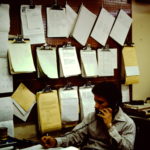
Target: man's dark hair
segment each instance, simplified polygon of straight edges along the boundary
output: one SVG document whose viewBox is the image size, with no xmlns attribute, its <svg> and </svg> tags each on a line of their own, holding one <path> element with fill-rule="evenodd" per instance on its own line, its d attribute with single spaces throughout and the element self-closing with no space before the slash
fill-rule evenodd
<svg viewBox="0 0 150 150">
<path fill-rule="evenodd" d="M 114 82 L 103 82 L 96 84 L 93 88 L 92 90 L 93 94 L 97 96 L 104 97 L 108 102 L 110 106 L 113 110 L 116 109 L 118 109 L 120 104 L 121 104 L 122 98 L 121 91 L 118 87 Z"/>
</svg>

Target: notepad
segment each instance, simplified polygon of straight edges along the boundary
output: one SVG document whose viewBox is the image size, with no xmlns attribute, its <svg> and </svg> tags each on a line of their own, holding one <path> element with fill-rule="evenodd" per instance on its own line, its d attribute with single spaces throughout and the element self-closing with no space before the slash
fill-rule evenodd
<svg viewBox="0 0 150 150">
<path fill-rule="evenodd" d="M 41 133 L 43 133 L 59 130 L 62 128 L 60 113 L 60 110 L 59 105 L 57 92 L 56 90 L 52 90 L 51 92 L 46 93 L 38 92 L 37 95 L 37 103 L 38 119 L 39 129 Z"/>
<path fill-rule="evenodd" d="M 39 72 L 39 77 L 48 76 L 46 77 L 51 78 L 53 79 L 58 78 L 58 73 L 57 62 L 56 51 L 56 47 L 54 47 L 49 50 L 42 49 L 39 47 L 38 46 L 36 50 L 37 58 L 37 65 Z"/>
<path fill-rule="evenodd" d="M 22 43 L 14 43 L 14 40 L 9 40 L 9 48 L 8 53 L 9 65 L 11 74 L 29 73 L 36 71 L 35 70 L 34 62 L 33 61 L 33 57 L 32 55 L 30 41 L 28 40 L 26 40 Z"/>
<path fill-rule="evenodd" d="M 96 15 L 91 12 L 82 4 L 79 11 L 77 19 L 72 35 L 81 45 L 85 45 L 87 41 L 93 26 L 96 19 Z"/>
</svg>

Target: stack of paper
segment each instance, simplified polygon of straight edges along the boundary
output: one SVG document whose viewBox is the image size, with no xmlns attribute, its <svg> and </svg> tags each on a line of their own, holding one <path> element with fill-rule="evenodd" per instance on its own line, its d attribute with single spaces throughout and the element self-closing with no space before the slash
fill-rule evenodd
<svg viewBox="0 0 150 150">
<path fill-rule="evenodd" d="M 35 70 L 35 68 L 32 55 L 30 41 L 28 40 L 23 41 L 25 42 L 19 43 L 18 43 L 13 40 L 9 40 L 9 49 L 8 53 L 9 65 L 11 74 L 29 73 L 36 71 Z"/>
<path fill-rule="evenodd" d="M 1 21 L 0 26 L 0 57 L 7 57 L 8 43 L 8 35 L 10 28 L 10 22 L 9 9 L 9 5 L 7 4 L 0 4 L 0 23 Z"/>
<path fill-rule="evenodd" d="M 114 76 L 114 69 L 118 68 L 117 67 L 117 49 L 107 49 L 109 50 L 105 49 L 100 49 L 96 50 L 98 51 L 98 75 L 101 76 Z"/>
<path fill-rule="evenodd" d="M 59 51 L 60 65 L 60 76 L 63 77 L 75 76 L 81 74 L 81 72 L 78 59 L 77 57 L 76 48 L 74 47 L 60 47 L 58 53 Z"/>
<path fill-rule="evenodd" d="M 81 116 L 81 120 L 85 117 L 91 112 L 94 112 L 95 111 L 95 107 L 94 107 L 95 105 L 94 96 L 92 92 L 92 90 L 91 92 L 93 86 L 88 87 L 84 86 L 83 87 L 79 87 L 79 91 L 80 103 Z"/>
<path fill-rule="evenodd" d="M 41 92 L 37 93 L 37 103 L 38 117 L 39 129 L 41 133 L 44 133 L 52 131 L 60 130 L 62 126 L 61 121 L 59 105 L 57 92 L 56 90 L 52 90 L 52 91 L 47 93 L 43 93 Z"/>
<path fill-rule="evenodd" d="M 128 16 L 126 12 L 122 10 L 121 9 L 118 15 L 111 31 L 110 36 L 110 37 L 120 44 L 121 45 L 123 46 L 127 36 L 129 30 L 132 22 L 134 20 L 129 16 Z"/>
<path fill-rule="evenodd" d="M 58 78 L 58 73 L 57 62 L 56 51 L 56 47 L 51 47 L 51 49 L 49 50 L 42 49 L 39 47 L 38 46 L 36 50 L 37 58 L 37 68 L 39 69 L 37 69 L 39 73 L 38 76 L 38 77 L 47 76 L 49 78 Z"/>
<path fill-rule="evenodd" d="M 69 89 L 63 88 L 61 88 L 59 90 L 59 97 L 60 101 L 61 115 L 62 123 L 77 121 L 79 120 L 79 100 L 78 96 L 77 87 L 75 86 Z"/>
<path fill-rule="evenodd" d="M 0 77 L 1 81 L 0 86 L 0 93 L 4 93 L 13 92 L 13 80 L 12 75 L 9 74 L 8 65 L 8 63 L 7 58 L 0 58 Z"/>
<path fill-rule="evenodd" d="M 14 135 L 14 129 L 13 116 L 14 112 L 13 111 L 13 106 L 12 99 L 9 97 L 2 97 L 4 98 L 0 98 L 0 127 L 7 127 L 8 135 L 13 137 Z"/>
<path fill-rule="evenodd" d="M 96 51 L 94 50 L 82 50 L 80 51 L 81 61 L 81 68 L 82 76 L 85 77 L 97 77 L 98 75 L 98 64 L 97 60 Z"/>
<path fill-rule="evenodd" d="M 85 45 L 87 41 L 93 26 L 96 19 L 96 15 L 91 12 L 82 4 L 80 9 L 79 12 L 77 19 L 72 35 L 81 45 Z"/>
<path fill-rule="evenodd" d="M 28 5 L 21 5 L 21 11 L 20 9 L 21 16 L 22 30 L 24 38 L 29 38 L 31 42 L 31 44 L 45 43 L 44 24 L 43 26 L 43 24 L 41 10 L 41 5 L 35 5 L 35 8 L 30 8 L 30 6 Z"/>
<path fill-rule="evenodd" d="M 122 51 L 123 55 L 124 67 L 125 75 L 124 73 L 125 79 L 125 84 L 127 85 L 135 83 L 138 83 L 139 81 L 139 74 L 140 76 L 139 69 L 137 59 L 135 47 L 124 47 Z"/>
<path fill-rule="evenodd" d="M 13 101 L 14 113 L 14 115 L 24 121 L 26 121 L 33 107 L 36 102 L 36 98 L 35 94 L 34 94 L 22 83 L 20 83 L 20 84 L 11 97 Z"/>
</svg>

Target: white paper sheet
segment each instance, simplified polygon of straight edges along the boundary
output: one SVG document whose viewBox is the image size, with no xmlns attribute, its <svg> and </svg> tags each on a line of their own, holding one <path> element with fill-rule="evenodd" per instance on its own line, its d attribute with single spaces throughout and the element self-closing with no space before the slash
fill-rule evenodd
<svg viewBox="0 0 150 150">
<path fill-rule="evenodd" d="M 60 61 L 62 68 L 63 75 L 60 76 L 68 77 L 71 76 L 75 76 L 81 74 L 81 72 L 80 68 L 79 63 L 76 52 L 76 48 L 74 47 L 64 48 L 60 47 L 58 52 L 59 52 Z"/>
<path fill-rule="evenodd" d="M 122 95 L 122 100 L 123 104 L 125 102 L 130 102 L 130 98 L 129 87 L 128 85 L 123 85 L 122 83 L 121 87 Z"/>
<path fill-rule="evenodd" d="M 9 8 L 9 4 L 1 4 L 0 7 L 0 23 L 1 21 L 0 26 L 0 32 L 7 32 L 8 33 L 10 29 L 10 23 Z"/>
<path fill-rule="evenodd" d="M 24 38 L 29 38 L 31 42 L 31 44 L 34 44 L 45 43 L 45 39 L 44 28 L 42 17 L 41 10 L 41 5 L 35 5 L 35 7 L 36 8 L 32 9 L 31 10 L 29 5 L 21 5 L 20 14 L 21 12 L 22 33 L 23 31 Z"/>
<path fill-rule="evenodd" d="M 99 76 L 114 76 L 114 68 L 116 68 L 117 60 L 117 55 L 113 55 L 116 54 L 112 52 L 111 49 L 109 50 L 98 49 L 98 72 Z"/>
<path fill-rule="evenodd" d="M 91 51 L 87 50 L 81 50 L 80 52 L 81 60 L 82 76 L 85 77 L 96 77 L 98 74 L 98 64 L 96 56 L 96 51 L 94 50 L 89 50 Z"/>
<path fill-rule="evenodd" d="M 60 101 L 61 113 L 62 122 L 66 122 L 77 121 L 79 120 L 79 102 L 78 98 L 77 87 L 73 86 L 75 87 L 72 87 L 72 89 L 66 90 L 64 88 L 60 88 L 59 91 L 59 97 Z"/>
<path fill-rule="evenodd" d="M 126 12 L 122 10 L 120 10 L 120 11 L 115 22 L 115 24 L 114 24 L 110 34 L 111 39 L 112 38 L 121 45 L 123 46 L 127 36 L 129 30 L 132 22 L 134 20 L 129 16 L 128 16 Z"/>
<path fill-rule="evenodd" d="M 87 41 L 93 26 L 96 19 L 96 15 L 91 12 L 83 5 L 82 4 L 77 18 L 77 19 L 72 35 L 81 45 L 85 45 Z"/>
<path fill-rule="evenodd" d="M 113 25 L 115 18 L 115 17 L 110 14 L 106 9 L 102 8 L 98 18 L 95 25 L 93 30 L 91 34 L 91 38 L 92 37 L 102 45 L 105 46 L 106 43 L 111 29 Z"/>
<path fill-rule="evenodd" d="M 65 9 L 64 7 L 63 10 L 56 10 L 49 8 L 46 9 L 47 13 L 47 36 L 50 37 L 67 37 L 68 35 L 68 29 L 67 18 L 66 14 Z"/>
<path fill-rule="evenodd" d="M 8 32 L 1 32 L 0 30 L 0 57 L 5 57 L 6 58 L 7 57 L 8 45 Z"/>
<path fill-rule="evenodd" d="M 7 131 L 9 136 L 12 136 L 13 138 L 14 134 L 14 129 L 13 116 L 14 112 L 13 108 L 13 104 L 11 98 L 9 97 L 3 97 L 1 98 L 0 99 L 0 127 L 7 127 L 8 131 Z"/>
<path fill-rule="evenodd" d="M 94 96 L 92 92 L 92 90 L 91 92 L 93 86 L 89 87 L 86 87 L 82 86 L 84 87 L 79 87 L 80 104 L 81 114 L 81 119 L 82 119 L 87 116 L 90 112 L 94 112 L 95 111 L 95 107 L 94 107 L 95 105 Z"/>
<path fill-rule="evenodd" d="M 41 69 L 41 70 L 47 77 L 52 78 L 58 78 L 58 74 L 57 61 L 56 52 L 56 48 L 53 48 L 53 50 L 40 50 L 40 47 L 37 47 L 36 53 L 37 52 L 38 65 Z"/>
<path fill-rule="evenodd" d="M 12 101 L 10 97 L 1 97 L 0 100 L 0 121 L 4 121 L 13 120 L 13 113 L 14 113 L 13 109 L 13 105 Z"/>
<path fill-rule="evenodd" d="M 12 75 L 9 74 L 8 65 L 7 58 L 0 58 L 0 77 L 1 81 L 0 86 L 0 93 L 4 93 L 13 92 L 13 79 Z"/>
<path fill-rule="evenodd" d="M 131 76 L 140 75 L 139 68 L 138 66 L 127 66 L 125 67 L 126 73 L 127 76 Z"/>
<path fill-rule="evenodd" d="M 70 37 L 69 36 L 72 32 L 76 22 L 77 17 L 77 13 L 67 4 L 66 5 L 66 14 L 67 18 L 68 30 L 68 36 L 66 37 Z"/>
<path fill-rule="evenodd" d="M 35 145 L 27 148 L 19 149 L 21 150 L 80 150 L 78 148 L 71 146 L 65 148 L 61 147 L 52 148 L 44 149 L 42 145 L 38 144 L 39 145 Z"/>
</svg>

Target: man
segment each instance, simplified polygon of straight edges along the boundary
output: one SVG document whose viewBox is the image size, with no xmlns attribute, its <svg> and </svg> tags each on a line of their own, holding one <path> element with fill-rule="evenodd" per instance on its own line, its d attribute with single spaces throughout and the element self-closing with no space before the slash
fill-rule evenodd
<svg viewBox="0 0 150 150">
<path fill-rule="evenodd" d="M 43 146 L 47 148 L 61 146 L 61 147 L 74 146 L 80 147 L 80 149 L 85 150 L 131 150 L 134 148 L 135 132 L 135 125 L 132 119 L 127 116 L 122 110 L 119 106 L 121 103 L 121 93 L 120 91 L 114 83 L 110 82 L 103 82 L 98 84 L 93 87 L 92 91 L 94 95 L 95 103 L 95 112 L 91 113 L 79 124 L 74 128 L 72 132 L 68 133 L 62 137 L 54 138 L 50 136 L 43 136 L 41 139 Z"/>
</svg>

